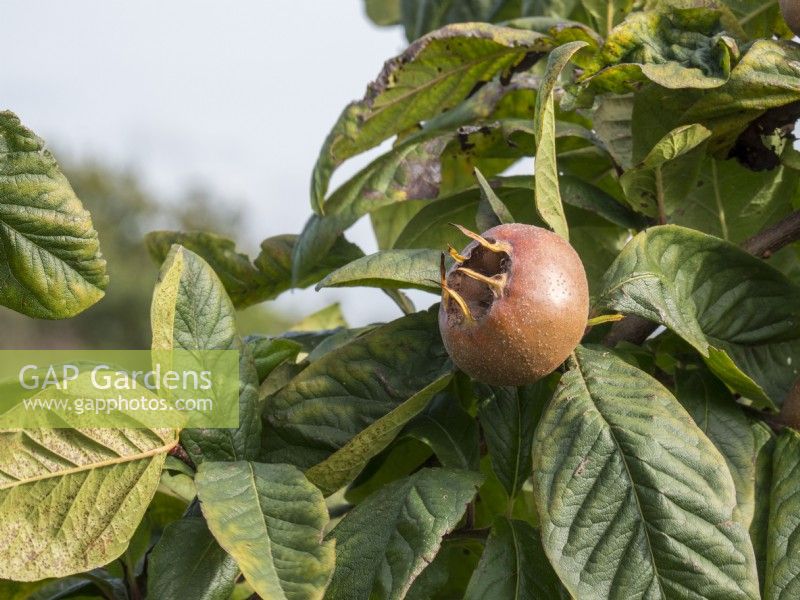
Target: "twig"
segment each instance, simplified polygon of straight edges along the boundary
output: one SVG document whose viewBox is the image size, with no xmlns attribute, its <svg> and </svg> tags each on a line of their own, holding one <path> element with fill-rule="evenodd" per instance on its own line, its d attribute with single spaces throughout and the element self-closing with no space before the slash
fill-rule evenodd
<svg viewBox="0 0 800 600">
<path fill-rule="evenodd" d="M 477 529 L 457 529 L 445 535 L 444 539 L 452 540 L 457 539 L 471 539 L 486 540 L 490 532 L 490 528 L 481 528 Z"/>
<path fill-rule="evenodd" d="M 178 459 L 184 463 L 188 466 L 193 470 L 196 470 L 196 467 L 186 451 L 180 443 L 174 446 L 167 454 Z"/>
<path fill-rule="evenodd" d="M 796 211 L 771 227 L 766 228 L 744 242 L 741 246 L 747 252 L 761 258 L 767 258 L 790 243 L 800 240 L 800 211 Z M 603 341 L 604 345 L 611 347 L 622 341 L 626 341 L 639 345 L 643 343 L 657 328 L 657 324 L 636 315 L 630 315 L 619 321 L 614 323 Z"/>
<path fill-rule="evenodd" d="M 769 413 L 763 410 L 756 409 L 750 406 L 740 405 L 739 407 L 747 414 L 753 418 L 763 422 L 776 434 L 781 432 L 787 425 L 783 418 L 780 414 Z"/>
</svg>

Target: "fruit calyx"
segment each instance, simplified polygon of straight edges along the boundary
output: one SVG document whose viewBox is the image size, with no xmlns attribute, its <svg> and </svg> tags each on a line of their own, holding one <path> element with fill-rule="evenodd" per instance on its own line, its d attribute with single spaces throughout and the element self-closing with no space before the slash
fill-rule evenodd
<svg viewBox="0 0 800 600">
<path fill-rule="evenodd" d="M 453 224 L 457 229 L 477 243 L 463 255 L 449 245 L 449 253 L 457 265 L 448 275 L 445 268 L 445 256 L 442 252 L 440 264 L 442 296 L 442 303 L 447 315 L 448 322 L 452 324 L 465 323 L 474 323 L 488 313 L 494 301 L 504 296 L 507 288 L 512 258 L 512 248 L 510 244 L 488 239 L 457 224 Z"/>
</svg>

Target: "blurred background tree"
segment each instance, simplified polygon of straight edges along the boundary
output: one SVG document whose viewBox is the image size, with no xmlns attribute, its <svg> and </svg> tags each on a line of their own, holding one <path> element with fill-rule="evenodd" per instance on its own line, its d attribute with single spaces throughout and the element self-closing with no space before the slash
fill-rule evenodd
<svg viewBox="0 0 800 600">
<path fill-rule="evenodd" d="M 159 229 L 175 229 L 185 231 L 196 229 L 210 230 L 235 237 L 241 225 L 241 214 L 234 207 L 236 202 L 218 202 L 203 188 L 191 188 L 173 199 L 158 198 L 149 191 L 134 171 L 115 168 L 98 161 L 89 161 L 73 164 L 62 161 L 62 166 L 77 195 L 92 214 L 94 224 L 99 233 L 102 249 L 107 262 L 110 281 L 105 298 L 95 306 L 75 318 L 62 321 L 45 321 L 32 319 L 0 307 L 0 349 L 81 349 L 145 349 L 150 347 L 149 309 L 153 288 L 159 269 L 149 255 L 142 239 L 148 231 Z M 261 305 L 238 313 L 242 331 L 265 333 L 283 332 L 294 319 Z"/>
</svg>

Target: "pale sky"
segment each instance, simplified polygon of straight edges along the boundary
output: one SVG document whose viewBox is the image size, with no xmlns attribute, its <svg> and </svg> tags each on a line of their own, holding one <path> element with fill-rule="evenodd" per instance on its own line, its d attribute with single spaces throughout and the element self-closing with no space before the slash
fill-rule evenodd
<svg viewBox="0 0 800 600">
<path fill-rule="evenodd" d="M 68 0 L 64 1 L 4 0 L 0 87 L 3 103 L 58 151 L 75 157 L 96 157 L 113 164 L 135 168 L 154 192 L 168 196 L 197 183 L 244 204 L 248 218 L 238 244 L 253 255 L 260 240 L 274 234 L 299 232 L 310 213 L 308 194 L 310 172 L 325 136 L 346 103 L 363 95 L 366 84 L 376 76 L 384 61 L 406 46 L 400 29 L 375 29 L 363 15 L 362 0 L 238 0 L 231 2 L 200 0 Z M 381 292 L 373 290 L 333 290 L 286 293 L 279 299 L 278 306 L 306 313 L 339 299 L 353 325 L 396 317 L 399 312 Z M 374 239 L 363 221 L 348 236 L 368 252 L 375 251 Z M 366 162 L 364 158 L 344 166 L 333 184 Z M 420 292 L 413 297 L 425 305 L 436 299 Z"/>
</svg>

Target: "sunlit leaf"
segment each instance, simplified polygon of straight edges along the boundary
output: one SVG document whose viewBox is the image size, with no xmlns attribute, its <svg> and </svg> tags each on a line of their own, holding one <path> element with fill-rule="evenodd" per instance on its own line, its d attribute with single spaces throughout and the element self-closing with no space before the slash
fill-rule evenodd
<svg viewBox="0 0 800 600">
<path fill-rule="evenodd" d="M 548 45 L 547 37 L 537 33 L 479 23 L 466 23 L 446 26 L 414 42 L 399 56 L 387 62 L 378 78 L 370 85 L 364 99 L 347 106 L 327 139 L 315 167 L 312 182 L 312 204 L 317 211 L 321 210 L 332 171 L 347 158 L 371 148 L 388 138 L 457 105 L 468 96 L 478 82 L 487 81 L 497 74 L 507 72 L 530 52 L 543 51 Z"/>
<path fill-rule="evenodd" d="M 105 565 L 124 552 L 156 490 L 166 454 L 177 442 L 175 430 L 121 429 L 41 429 L 0 432 L 0 578 L 28 581 L 70 575 Z"/>
<path fill-rule="evenodd" d="M 206 462 L 199 468 L 196 480 L 201 507 L 209 528 L 218 542 L 235 560 L 253 589 L 263 598 L 294 600 L 321 599 L 331 575 L 334 563 L 334 542 L 322 540 L 323 530 L 328 521 L 328 514 L 321 492 L 306 480 L 300 471 L 290 465 L 262 464 L 248 462 L 212 463 Z"/>
<path fill-rule="evenodd" d="M 576 41 L 558 47 L 550 53 L 545 74 L 537 95 L 534 121 L 536 142 L 535 181 L 535 202 L 538 213 L 548 226 L 564 239 L 569 239 L 569 231 L 564 212 L 560 192 L 555 143 L 555 117 L 553 91 L 561 73 L 573 55 L 588 44 L 581 41 Z"/>
<path fill-rule="evenodd" d="M 359 286 L 389 288 L 414 288 L 438 294 L 440 290 L 439 279 L 440 279 L 439 266 L 440 251 L 423 249 L 398 249 L 382 251 L 359 259 L 335 271 L 318 283 L 317 289 L 328 287 L 344 287 Z"/>
<path fill-rule="evenodd" d="M 54 319 L 71 317 L 90 307 L 102 298 L 107 284 L 106 263 L 100 252 L 97 233 L 93 228 L 89 213 L 85 210 L 42 139 L 25 127 L 13 112 L 0 112 L 0 243 L 0 304 L 32 317 Z"/>
<path fill-rule="evenodd" d="M 257 416 L 261 408 L 257 390 L 258 378 L 250 348 L 242 343 L 236 331 L 234 308 L 220 280 L 210 266 L 199 256 L 176 244 L 171 249 L 163 266 L 154 292 L 151 310 L 151 322 L 153 334 L 153 350 L 240 350 L 239 418 L 240 426 L 236 429 L 184 429 L 181 433 L 181 443 L 196 465 L 205 460 L 235 460 L 255 457 L 259 452 L 261 424 Z"/>
<path fill-rule="evenodd" d="M 780 40 L 755 40 L 731 72 L 729 81 L 723 87 L 703 93 L 684 116 L 684 122 L 700 122 L 713 131 L 711 148 L 722 154 L 727 150 L 742 130 L 765 110 L 800 100 L 800 47 L 793 42 Z"/>
<path fill-rule="evenodd" d="M 677 127 L 663 137 L 648 153 L 641 162 L 622 174 L 620 181 L 628 201 L 635 210 L 652 217 L 658 216 L 663 224 L 667 218 L 683 200 L 694 184 L 699 171 L 699 155 L 698 148 L 710 135 L 710 131 L 698 124 Z"/>
</svg>

